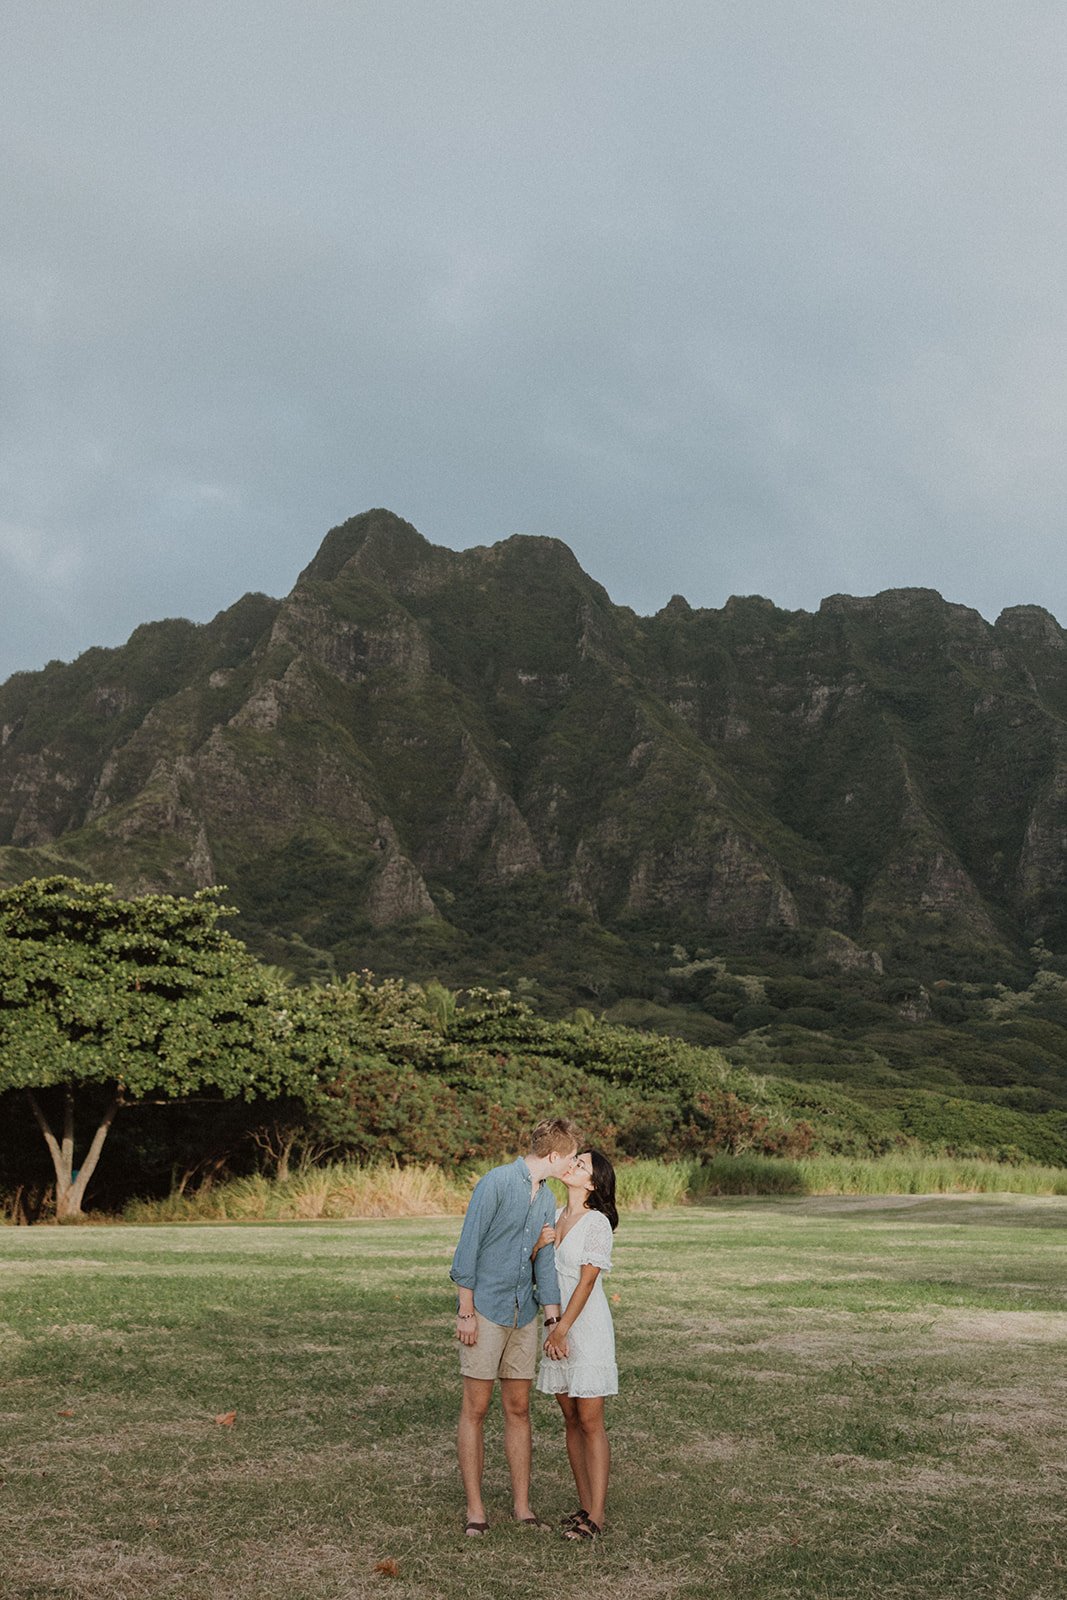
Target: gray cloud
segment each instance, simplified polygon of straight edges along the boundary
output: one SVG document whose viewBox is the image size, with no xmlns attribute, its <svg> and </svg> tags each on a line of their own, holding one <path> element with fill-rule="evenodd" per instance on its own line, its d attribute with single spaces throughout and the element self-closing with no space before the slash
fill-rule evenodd
<svg viewBox="0 0 1067 1600">
<path fill-rule="evenodd" d="M 976 0 L 965 16 L 910 0 L 873 8 L 846 0 L 749 0 L 745 6 L 673 0 L 629 14 L 607 0 L 565 4 L 260 0 L 161 8 L 121 0 L 9 8 L 0 80 L 4 226 L 0 240 L 0 674 L 123 638 L 138 621 L 170 613 L 206 617 L 250 587 L 285 592 L 329 525 L 372 504 L 389 504 L 434 540 L 459 547 L 521 532 L 559 535 L 616 599 L 648 612 L 679 590 L 697 605 L 756 590 L 787 606 L 814 606 L 825 593 L 924 583 L 990 614 L 1028 600 L 1067 616 L 1062 510 L 1067 495 L 1063 154 L 1067 118 L 1057 77 L 1067 26 L 1061 6 Z"/>
</svg>

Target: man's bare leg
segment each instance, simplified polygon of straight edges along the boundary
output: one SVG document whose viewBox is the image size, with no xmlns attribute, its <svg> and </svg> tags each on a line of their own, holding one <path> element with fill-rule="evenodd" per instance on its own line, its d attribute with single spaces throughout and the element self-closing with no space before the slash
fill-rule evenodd
<svg viewBox="0 0 1067 1600">
<path fill-rule="evenodd" d="M 468 1522 L 486 1522 L 482 1489 L 484 1462 L 484 1422 L 492 1399 L 493 1381 L 465 1377 L 457 1437 L 460 1470 L 466 1497 L 466 1514 Z"/>
<path fill-rule="evenodd" d="M 533 1380 L 501 1379 L 501 1395 L 504 1414 L 504 1444 L 512 1485 L 514 1514 L 519 1520 L 533 1516 L 529 1500 L 530 1489 L 532 1446 L 532 1432 L 529 1411 L 529 1398 Z"/>
</svg>

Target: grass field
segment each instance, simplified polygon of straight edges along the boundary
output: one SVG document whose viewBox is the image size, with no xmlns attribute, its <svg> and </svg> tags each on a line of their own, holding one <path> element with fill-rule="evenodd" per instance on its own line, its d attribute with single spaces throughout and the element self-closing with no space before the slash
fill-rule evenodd
<svg viewBox="0 0 1067 1600">
<path fill-rule="evenodd" d="M 447 1275 L 455 1218 L 221 1226 L 3 1229 L 0 1239 L 0 1590 L 5 1600 L 338 1600 L 359 1596 L 577 1600 L 712 1596 L 733 1600 L 1061 1600 L 1067 1590 L 1067 1200 L 991 1197 L 721 1199 L 699 1207 L 623 1216 L 612 1281 L 623 1393 L 608 1406 L 615 1465 L 608 1534 L 598 1545 L 577 1547 L 511 1525 L 497 1416 L 488 1436 L 489 1537 L 466 1541 L 452 1447 L 458 1385 Z M 535 1506 L 554 1520 L 572 1501 L 556 1407 L 535 1395 Z"/>
</svg>

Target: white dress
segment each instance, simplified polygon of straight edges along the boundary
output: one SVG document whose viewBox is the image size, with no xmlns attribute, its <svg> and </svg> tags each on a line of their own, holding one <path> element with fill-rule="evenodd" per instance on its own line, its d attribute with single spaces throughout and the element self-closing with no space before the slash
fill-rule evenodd
<svg viewBox="0 0 1067 1600">
<path fill-rule="evenodd" d="M 587 1301 L 568 1333 L 568 1359 L 556 1361 L 543 1354 L 537 1380 L 537 1390 L 550 1394 L 566 1394 L 575 1399 L 618 1394 L 618 1378 L 612 1317 L 603 1284 L 603 1275 L 611 1270 L 612 1228 L 605 1214 L 589 1209 L 567 1232 L 562 1242 L 555 1247 L 555 1261 L 564 1310 L 578 1284 L 582 1265 L 591 1264 L 601 1268 Z M 563 1208 L 556 1212 L 557 1224 Z"/>
</svg>

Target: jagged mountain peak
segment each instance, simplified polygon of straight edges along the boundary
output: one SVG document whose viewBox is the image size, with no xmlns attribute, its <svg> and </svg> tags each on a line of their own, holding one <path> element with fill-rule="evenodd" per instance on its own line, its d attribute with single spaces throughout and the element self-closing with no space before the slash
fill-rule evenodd
<svg viewBox="0 0 1067 1600">
<path fill-rule="evenodd" d="M 656 614 L 657 617 L 672 617 L 687 618 L 692 615 L 693 609 L 686 598 L 677 592 L 670 599 Z"/>
<path fill-rule="evenodd" d="M 495 552 L 500 559 L 516 559 L 522 561 L 537 561 L 557 565 L 566 569 L 584 572 L 572 550 L 563 540 L 551 536 L 514 534 L 483 548 L 488 553 Z"/>
<path fill-rule="evenodd" d="M 883 614 L 889 613 L 906 614 L 917 610 L 948 605 L 941 593 L 935 589 L 923 587 L 902 587 L 882 590 L 872 595 L 859 596 L 837 593 L 824 597 L 819 609 L 824 612 Z"/>
<path fill-rule="evenodd" d="M 538 594 L 578 590 L 610 607 L 612 603 L 606 590 L 587 573 L 568 544 L 555 537 L 521 534 L 514 534 L 489 545 L 472 547 L 462 553 L 459 559 L 464 571 L 474 567 L 490 572 L 501 581 L 529 585 Z"/>
<path fill-rule="evenodd" d="M 364 512 L 329 531 L 312 562 L 301 572 L 294 590 L 294 597 L 310 584 L 368 581 L 403 599 L 445 587 L 468 584 L 477 573 L 519 593 L 526 591 L 529 604 L 548 604 L 553 594 L 576 590 L 609 610 L 613 607 L 606 590 L 585 572 L 571 548 L 561 539 L 545 536 L 516 534 L 488 545 L 477 545 L 458 551 L 428 542 L 410 523 L 381 508 Z"/>
<path fill-rule="evenodd" d="M 1067 647 L 1067 635 L 1053 614 L 1046 609 L 1036 605 L 1017 605 L 1002 610 L 994 625 L 999 632 L 1024 642 L 1048 644 L 1059 651 Z"/>
<path fill-rule="evenodd" d="M 338 578 L 346 566 L 355 559 L 372 560 L 381 567 L 401 569 L 430 555 L 436 549 L 412 525 L 385 508 L 375 508 L 354 516 L 328 532 L 313 560 L 301 572 L 297 581 L 298 586 L 310 581 L 332 581 Z"/>
</svg>

